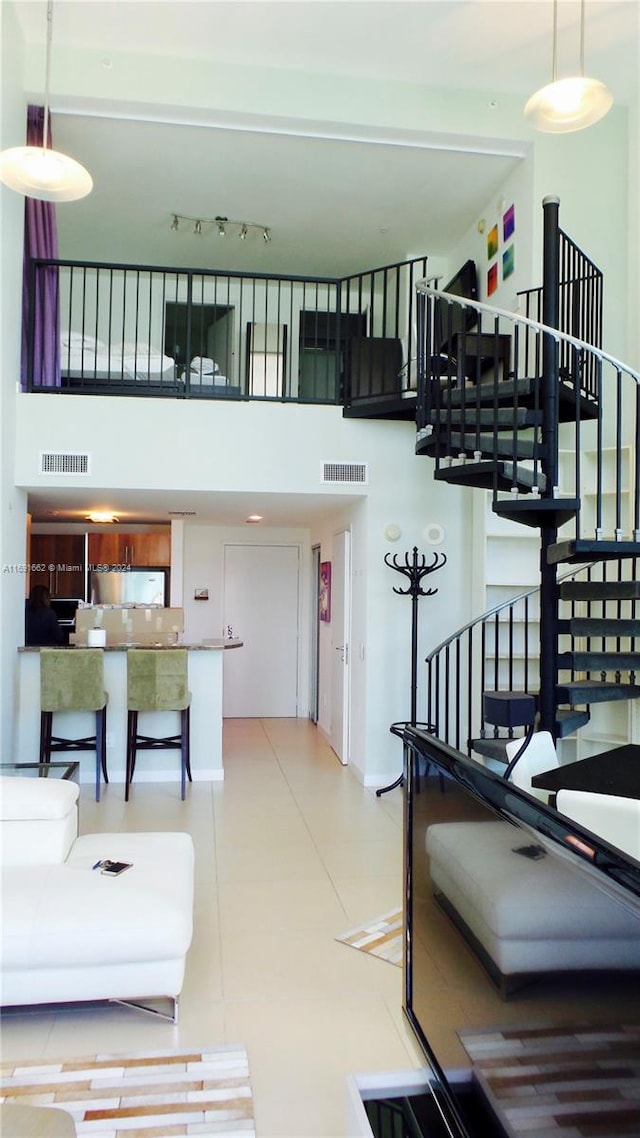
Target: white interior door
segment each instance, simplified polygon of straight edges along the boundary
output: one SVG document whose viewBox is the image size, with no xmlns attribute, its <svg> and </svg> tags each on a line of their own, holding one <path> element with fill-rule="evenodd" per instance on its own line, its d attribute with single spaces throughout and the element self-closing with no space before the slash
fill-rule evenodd
<svg viewBox="0 0 640 1138">
<path fill-rule="evenodd" d="M 349 757 L 350 621 L 350 532 L 343 531 L 333 536 L 331 602 L 331 727 L 330 738 L 331 746 L 342 763 L 347 764 Z"/>
<path fill-rule="evenodd" d="M 297 716 L 299 587 L 299 549 L 293 546 L 227 545 L 224 557 L 224 628 L 243 641 L 243 647 L 224 652 L 223 716 L 228 717 L 293 717 Z"/>
</svg>

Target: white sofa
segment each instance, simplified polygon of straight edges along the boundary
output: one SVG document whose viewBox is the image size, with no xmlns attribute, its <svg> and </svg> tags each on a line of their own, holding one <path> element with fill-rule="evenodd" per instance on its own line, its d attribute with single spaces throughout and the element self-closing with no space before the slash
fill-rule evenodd
<svg viewBox="0 0 640 1138">
<path fill-rule="evenodd" d="M 529 834 L 503 820 L 436 823 L 428 827 L 426 839 L 430 876 L 436 897 L 460 928 L 505 996 L 528 979 L 546 973 L 586 970 L 640 970 L 640 917 L 582 877 L 556 857 L 545 852 L 536 860 L 530 860 L 522 851 L 536 844 Z"/>
<path fill-rule="evenodd" d="M 192 837 L 183 833 L 98 833 L 77 837 L 77 784 L 63 780 L 5 777 L 0 779 L 2 918 L 0 934 L 0 1005 L 7 1006 L 113 999 L 143 1004 L 148 998 L 169 997 L 175 1019 L 192 933 L 194 855 Z M 129 861 L 133 867 L 117 877 L 107 877 L 92 867 L 101 859 Z"/>
</svg>

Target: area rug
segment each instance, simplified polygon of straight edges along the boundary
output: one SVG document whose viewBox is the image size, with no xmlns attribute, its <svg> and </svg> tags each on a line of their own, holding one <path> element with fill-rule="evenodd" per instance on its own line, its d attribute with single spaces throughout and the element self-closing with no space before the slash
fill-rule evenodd
<svg viewBox="0 0 640 1138">
<path fill-rule="evenodd" d="M 403 950 L 403 916 L 401 908 L 397 908 L 364 923 L 340 935 L 335 940 L 385 960 L 398 966 L 402 966 Z"/>
<path fill-rule="evenodd" d="M 139 1138 L 188 1135 L 253 1138 L 255 1133 L 247 1054 L 243 1047 L 230 1046 L 192 1051 L 153 1051 L 140 1054 L 117 1055 L 104 1053 L 84 1058 L 51 1062 L 5 1063 L 0 1067 L 2 1082 L 1 1101 L 17 1104 L 52 1106 L 64 1109 L 73 1116 L 79 1138 Z"/>
<path fill-rule="evenodd" d="M 589 1138 L 640 1134 L 640 1024 L 593 1025 L 583 1024 L 566 1027 L 535 1025 L 467 1030 L 459 1033 L 461 1041 L 490 1100 L 507 1133 L 514 1138 L 528 1138 L 532 1134 L 554 1138 Z"/>
</svg>

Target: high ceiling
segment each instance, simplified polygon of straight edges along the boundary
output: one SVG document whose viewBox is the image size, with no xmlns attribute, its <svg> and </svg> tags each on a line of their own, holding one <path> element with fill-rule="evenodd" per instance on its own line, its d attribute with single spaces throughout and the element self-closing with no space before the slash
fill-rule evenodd
<svg viewBox="0 0 640 1138">
<path fill-rule="evenodd" d="M 425 87 L 475 92 L 484 110 L 509 94 L 523 100 L 551 77 L 552 0 L 216 0 L 55 0 L 53 17 L 54 143 L 90 169 L 96 186 L 89 198 L 57 211 L 61 255 L 73 258 L 336 276 L 420 254 L 445 254 L 475 221 L 478 204 L 489 200 L 527 149 L 522 141 L 467 150 L 462 140 L 424 134 L 321 123 L 313 134 L 301 120 L 215 115 L 197 108 L 128 105 L 115 97 L 85 101 L 55 98 L 55 52 L 65 46 L 99 52 L 99 66 L 112 76 L 111 92 L 117 93 L 121 52 L 134 53 L 140 72 L 168 56 L 172 67 L 186 69 L 204 60 L 217 67 L 273 68 L 300 73 L 300 84 L 366 83 L 375 79 L 415 84 L 415 99 L 425 98 Z M 608 83 L 618 104 L 629 101 L 638 84 L 639 0 L 587 0 L 586 71 Z M 199 238 L 188 223 L 174 233 L 169 227 L 173 212 L 196 217 L 222 216 L 261 223 L 273 232 L 268 245 L 257 231 L 242 242 L 231 232 L 222 240 L 213 229 Z M 579 0 L 559 0 L 559 59 L 561 75 L 575 69 L 578 53 Z M 242 521 L 251 508 L 275 517 L 276 503 L 223 503 L 212 498 L 198 500 L 198 517 Z M 15 9 L 27 43 L 42 46 L 46 27 L 46 0 L 19 0 Z M 125 520 L 167 519 L 167 500 L 109 501 Z M 36 518 L 60 521 L 91 504 L 44 496 L 31 502 Z M 280 498 L 275 524 L 297 524 L 311 504 Z"/>
<path fill-rule="evenodd" d="M 445 254 L 476 219 L 477 203 L 489 200 L 527 148 L 523 141 L 465 148 L 463 140 L 412 131 L 403 134 L 364 126 L 372 79 L 389 80 L 476 93 L 483 108 L 509 93 L 523 100 L 551 76 L 552 0 L 208 0 L 55 0 L 53 12 L 54 143 L 90 169 L 96 189 L 85 201 L 58 212 L 60 247 L 64 256 L 117 261 L 135 258 L 158 264 L 340 276 L 417 254 Z M 140 77 L 165 57 L 172 74 L 205 62 L 211 64 L 209 87 L 216 95 L 216 70 L 229 64 L 245 67 L 248 87 L 252 68 L 284 69 L 299 75 L 301 84 L 362 83 L 362 122 L 349 125 L 317 124 L 317 138 L 298 120 L 260 118 L 259 79 L 254 82 L 251 117 L 226 114 L 196 107 L 160 106 L 155 85 L 154 104 L 129 106 L 119 98 L 124 51 Z M 609 84 L 617 100 L 625 102 L 638 82 L 638 0 L 587 0 L 586 69 Z M 96 83 L 100 96 L 87 101 L 56 99 L 56 48 L 98 51 Z M 256 231 L 243 243 L 229 233 L 223 242 L 212 227 L 196 238 L 191 222 L 174 233 L 168 228 L 174 211 L 194 218 L 222 216 L 268 225 L 273 238 L 268 247 Z M 559 58 L 561 74 L 576 68 L 578 57 L 579 0 L 559 0 Z M 45 0 L 20 0 L 16 11 L 28 43 L 43 43 L 46 26 Z M 426 99 L 425 87 L 415 87 L 415 100 Z M 278 87 L 274 70 L 266 81 Z"/>
</svg>

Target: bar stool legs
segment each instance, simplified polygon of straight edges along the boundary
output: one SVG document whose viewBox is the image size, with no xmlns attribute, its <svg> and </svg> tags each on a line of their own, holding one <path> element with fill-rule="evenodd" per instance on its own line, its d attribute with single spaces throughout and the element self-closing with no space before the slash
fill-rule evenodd
<svg viewBox="0 0 640 1138">
<path fill-rule="evenodd" d="M 138 734 L 138 711 L 129 709 L 127 717 L 127 736 L 125 782 L 125 801 L 129 801 L 129 791 L 134 774 L 138 750 L 154 750 L 181 749 L 181 800 L 186 799 L 186 780 L 193 782 L 190 761 L 190 705 L 180 710 L 180 733 L 172 736 L 164 737 L 154 737 Z"/>
</svg>

